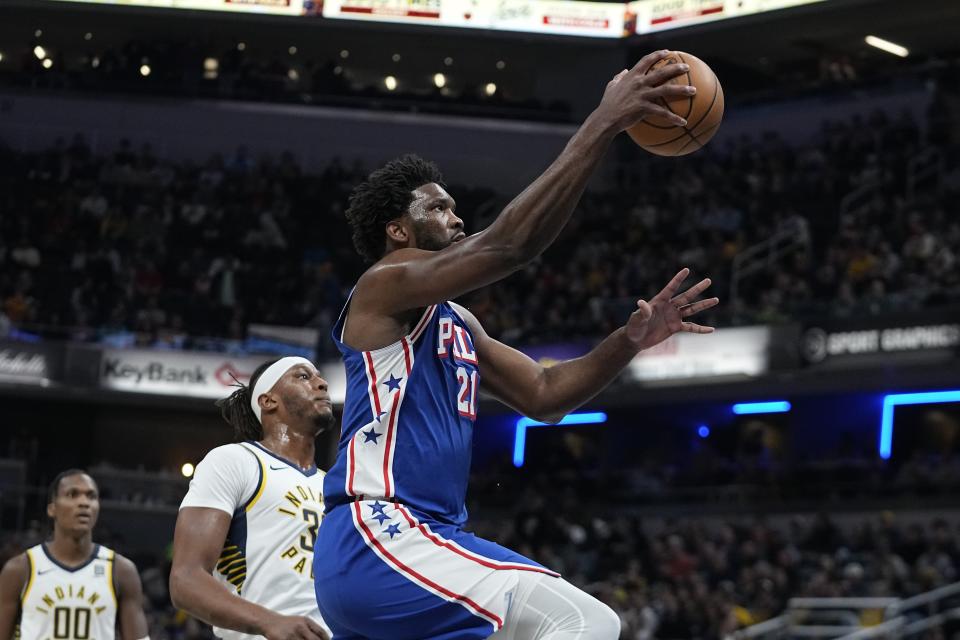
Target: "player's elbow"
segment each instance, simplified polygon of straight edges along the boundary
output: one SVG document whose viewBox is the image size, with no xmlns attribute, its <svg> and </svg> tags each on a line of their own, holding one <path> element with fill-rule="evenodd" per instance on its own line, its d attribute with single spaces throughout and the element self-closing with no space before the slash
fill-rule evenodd
<svg viewBox="0 0 960 640">
<path fill-rule="evenodd" d="M 176 609 L 183 609 L 184 599 L 184 595 L 182 589 L 182 582 L 179 578 L 176 572 L 172 571 L 169 580 L 169 588 L 170 600 Z"/>
<path fill-rule="evenodd" d="M 566 415 L 570 408 L 561 395 L 557 393 L 552 369 L 540 366 L 535 383 L 531 388 L 531 392 L 523 395 L 519 402 L 519 407 L 524 415 L 543 423 L 552 424 L 559 423 Z"/>
<path fill-rule="evenodd" d="M 171 601 L 175 608 L 186 611 L 190 610 L 191 595 L 190 590 L 191 586 L 194 582 L 190 576 L 190 568 L 179 566 L 175 563 L 171 571 L 169 581 L 169 590 Z"/>
<path fill-rule="evenodd" d="M 526 415 L 536 421 L 548 424 L 556 424 L 562 421 L 566 414 L 566 412 L 550 408 L 545 408 L 526 412 Z"/>
</svg>

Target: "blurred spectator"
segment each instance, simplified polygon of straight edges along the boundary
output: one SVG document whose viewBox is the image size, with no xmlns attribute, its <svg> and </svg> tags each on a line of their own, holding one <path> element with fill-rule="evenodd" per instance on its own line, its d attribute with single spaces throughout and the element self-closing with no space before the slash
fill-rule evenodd
<svg viewBox="0 0 960 640">
<path fill-rule="evenodd" d="M 824 122 L 820 136 L 801 149 L 790 148 L 774 134 L 735 141 L 675 163 L 627 161 L 619 172 L 623 188 L 587 191 L 575 216 L 550 251 L 505 281 L 470 296 L 468 302 L 493 336 L 518 344 L 591 340 L 621 325 L 640 295 L 650 295 L 682 265 L 693 268 L 693 278 L 709 275 L 723 304 L 703 320 L 713 324 L 778 323 L 825 315 L 876 314 L 957 304 L 960 299 L 960 223 L 956 214 L 956 190 L 946 184 L 905 199 L 905 160 L 926 147 L 912 119 L 874 113 L 858 122 Z M 314 326 L 324 338 L 360 268 L 342 212 L 350 190 L 367 170 L 335 162 L 316 175 L 305 175 L 292 155 L 254 160 L 242 145 L 228 158 L 213 156 L 201 167 L 157 158 L 150 147 L 123 141 L 110 156 L 95 155 L 80 136 L 39 153 L 0 152 L 4 214 L 0 220 L 0 309 L 18 329 L 81 340 L 112 332 L 134 332 L 137 344 L 189 348 L 204 336 L 243 340 L 246 323 Z M 734 256 L 749 246 L 777 237 L 789 248 L 771 266 L 737 281 L 737 299 L 729 300 Z M 485 190 L 451 186 L 465 213 L 495 208 L 507 198 Z M 866 185 L 869 196 L 857 207 L 840 208 L 845 195 Z M 956 153 L 944 173 L 956 172 Z"/>
</svg>

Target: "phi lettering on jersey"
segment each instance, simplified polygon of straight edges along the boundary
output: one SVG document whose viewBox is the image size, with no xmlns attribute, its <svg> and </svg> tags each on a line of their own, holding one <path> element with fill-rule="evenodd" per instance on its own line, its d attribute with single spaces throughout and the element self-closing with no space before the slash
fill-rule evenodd
<svg viewBox="0 0 960 640">
<path fill-rule="evenodd" d="M 463 327 L 454 323 L 452 318 L 442 317 L 439 322 L 438 343 L 438 357 L 447 358 L 451 350 L 455 361 L 477 365 L 478 361 L 470 336 Z"/>
<path fill-rule="evenodd" d="M 477 369 L 478 359 L 470 336 L 464 327 L 457 324 L 449 317 L 442 317 L 439 322 L 438 341 L 438 358 L 447 359 L 452 351 L 453 362 L 459 365 L 456 369 L 457 382 L 459 389 L 457 396 L 457 410 L 460 415 L 472 421 L 476 421 L 476 399 L 479 374 Z"/>
</svg>

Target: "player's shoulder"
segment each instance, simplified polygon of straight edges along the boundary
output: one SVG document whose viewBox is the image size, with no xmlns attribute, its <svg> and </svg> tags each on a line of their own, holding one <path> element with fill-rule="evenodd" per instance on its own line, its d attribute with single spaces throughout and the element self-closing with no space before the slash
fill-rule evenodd
<svg viewBox="0 0 960 640">
<path fill-rule="evenodd" d="M 31 562 L 30 554 L 29 556 L 28 551 L 30 550 L 26 550 L 8 559 L 3 566 L 3 571 L 11 570 L 12 571 L 27 570 Z"/>
<path fill-rule="evenodd" d="M 199 475 L 213 474 L 238 473 L 244 474 L 249 473 L 258 474 L 261 466 L 254 446 L 247 443 L 229 443 L 211 449 L 199 464 L 195 473 L 195 478 Z"/>
<path fill-rule="evenodd" d="M 354 298 L 363 297 L 367 295 L 379 295 L 384 288 L 395 288 L 398 277 L 402 277 L 408 268 L 416 263 L 429 258 L 439 252 L 413 248 L 401 248 L 388 253 L 379 260 L 368 267 L 358 280 L 354 289 Z"/>
<path fill-rule="evenodd" d="M 96 549 L 96 559 L 100 560 L 104 560 L 115 561 L 119 555 L 111 548 L 105 545 L 101 544 L 97 544 Z"/>
<path fill-rule="evenodd" d="M 25 583 L 31 571 L 31 560 L 26 550 L 12 557 L 4 564 L 0 570 L 0 582 L 10 581 L 21 586 Z"/>
<path fill-rule="evenodd" d="M 137 568 L 134 562 L 125 556 L 110 550 L 111 560 L 114 564 L 114 571 L 119 577 L 121 574 L 133 572 L 137 574 Z"/>
<path fill-rule="evenodd" d="M 455 302 L 449 301 L 448 304 L 453 312 L 461 319 L 474 334 L 485 335 L 485 333 L 481 324 L 474 314 L 467 308 Z"/>
<path fill-rule="evenodd" d="M 451 301 L 446 302 L 450 307 L 456 314 L 461 316 L 465 320 L 468 318 L 475 319 L 475 316 L 464 306 L 458 303 Z"/>
<path fill-rule="evenodd" d="M 239 442 L 235 442 L 218 446 L 210 450 L 205 456 L 203 461 L 220 462 L 239 460 L 249 461 L 257 455 L 254 453 L 255 447 L 247 443 Z"/>
<path fill-rule="evenodd" d="M 111 589 L 114 589 L 114 594 L 119 605 L 125 598 L 133 597 L 138 600 L 142 589 L 141 585 L 139 572 L 135 563 L 130 559 L 118 553 L 112 552 L 113 574 Z"/>
</svg>

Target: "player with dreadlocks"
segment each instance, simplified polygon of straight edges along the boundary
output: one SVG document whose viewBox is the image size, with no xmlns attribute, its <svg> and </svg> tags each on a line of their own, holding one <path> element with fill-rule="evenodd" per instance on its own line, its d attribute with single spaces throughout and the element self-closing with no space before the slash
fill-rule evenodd
<svg viewBox="0 0 960 640">
<path fill-rule="evenodd" d="M 212 625 L 217 636 L 226 640 L 265 638 L 269 640 L 327 640 L 330 634 L 319 613 L 314 594 L 312 565 L 313 549 L 323 510 L 322 486 L 324 475 L 315 465 L 315 438 L 333 424 L 334 416 L 326 381 L 308 359 L 288 357 L 261 365 L 251 377 L 249 386 L 240 385 L 230 396 L 217 402 L 223 417 L 234 429 L 238 442 L 212 449 L 198 466 L 181 506 L 176 525 L 170 591 L 174 605 Z"/>
</svg>

